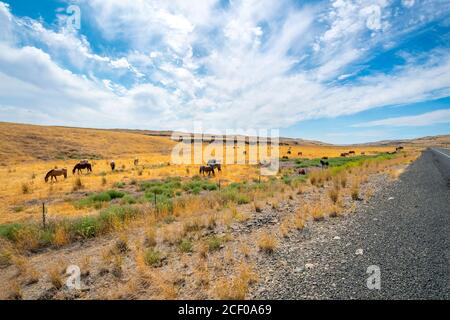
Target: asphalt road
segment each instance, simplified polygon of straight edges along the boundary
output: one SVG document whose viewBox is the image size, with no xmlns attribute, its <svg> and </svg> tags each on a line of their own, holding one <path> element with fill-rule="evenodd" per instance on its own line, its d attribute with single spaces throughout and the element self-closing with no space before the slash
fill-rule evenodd
<svg viewBox="0 0 450 320">
<path fill-rule="evenodd" d="M 367 248 L 364 258 L 358 264 L 361 269 L 369 264 L 380 265 L 382 283 L 381 290 L 364 290 L 361 294 L 361 298 L 416 299 L 450 299 L 450 150 L 440 149 L 433 149 L 425 152 L 409 169 L 393 187 L 371 210 L 372 215 L 380 215 L 377 225 L 373 228 L 368 224 L 365 238 L 361 239 L 362 246 Z"/>
<path fill-rule="evenodd" d="M 440 149 L 428 149 L 414 162 L 394 184 L 376 193 L 366 208 L 354 216 L 329 226 L 325 224 L 323 228 L 324 239 L 312 245 L 299 248 L 288 248 L 286 268 L 274 271 L 270 285 L 266 285 L 256 297 L 266 299 L 442 299 L 450 299 L 450 150 Z M 368 289 L 367 280 L 371 275 L 375 275 L 374 269 L 367 271 L 371 265 L 380 270 L 380 288 Z M 313 263 L 308 267 L 307 262 Z"/>
</svg>

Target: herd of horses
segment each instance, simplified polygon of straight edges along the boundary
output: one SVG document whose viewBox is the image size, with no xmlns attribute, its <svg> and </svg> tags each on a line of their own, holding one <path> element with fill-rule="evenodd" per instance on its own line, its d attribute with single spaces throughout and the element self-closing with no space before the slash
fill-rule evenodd
<svg viewBox="0 0 450 320">
<path fill-rule="evenodd" d="M 222 167 L 219 161 L 214 160 L 210 160 L 206 166 L 201 166 L 199 173 L 205 176 L 206 174 L 211 177 L 211 175 L 215 176 L 215 172 L 216 168 L 220 173 L 222 171 Z M 45 178 L 45 182 L 52 182 L 53 180 L 58 181 L 57 177 L 64 176 L 65 180 L 68 175 L 68 171 L 65 167 L 60 169 L 56 168 L 51 170 L 46 174 Z M 73 175 L 77 174 L 82 174 L 84 169 L 87 173 L 92 172 L 93 165 L 87 160 L 82 160 L 74 166 L 72 171 Z M 116 163 L 113 159 L 110 163 L 111 170 L 115 171 L 116 167 Z M 133 163 L 137 167 L 139 164 L 139 159 L 135 159 Z"/>
<path fill-rule="evenodd" d="M 222 169 L 221 163 L 215 160 L 209 160 L 206 166 L 201 166 L 199 172 L 200 175 L 207 176 L 205 175 L 211 176 L 211 175 L 215 176 L 215 172 L 216 168 L 221 173 Z M 45 178 L 45 182 L 52 181 L 54 180 L 58 182 L 57 177 L 62 176 L 67 179 L 68 172 L 66 168 L 60 169 L 56 168 L 51 170 L 46 174 Z M 92 171 L 92 164 L 87 160 L 82 160 L 74 166 L 72 172 L 75 176 L 75 173 L 81 174 L 86 169 L 88 173 Z M 321 169 L 329 167 L 328 157 L 323 157 L 320 161 Z M 345 157 L 349 156 L 356 155 L 355 151 L 352 150 L 346 153 L 341 153 L 340 157 Z M 114 160 L 110 162 L 111 171 L 115 171 L 116 167 L 117 166 Z M 390 154 L 396 153 L 404 149 L 402 146 L 396 148 L 395 152 L 390 152 Z M 298 173 L 301 175 L 306 175 L 306 169 L 300 169 Z M 134 165 L 137 166 L 139 165 L 139 159 L 134 159 Z M 298 152 L 299 157 L 303 155 L 302 152 Z M 287 154 L 291 154 L 291 150 L 289 150 Z M 361 152 L 361 155 L 365 155 L 365 152 Z M 282 159 L 289 159 L 286 156 Z"/>
</svg>

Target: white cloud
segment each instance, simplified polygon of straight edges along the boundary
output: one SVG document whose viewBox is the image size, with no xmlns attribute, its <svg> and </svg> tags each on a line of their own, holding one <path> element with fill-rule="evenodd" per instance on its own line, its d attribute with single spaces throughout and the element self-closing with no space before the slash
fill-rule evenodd
<svg viewBox="0 0 450 320">
<path fill-rule="evenodd" d="M 413 5 L 414 7 L 415 0 L 402 0 L 402 4 L 406 7 L 411 8 Z"/>
<path fill-rule="evenodd" d="M 427 126 L 437 124 L 450 123 L 450 109 L 444 109 L 442 110 L 438 110 L 418 115 L 389 118 L 375 121 L 372 121 L 355 125 L 353 127 L 364 127 L 387 126 L 393 126 L 398 127 L 409 126 L 413 127 L 422 126 Z"/>
<path fill-rule="evenodd" d="M 391 74 L 380 74 L 358 78 L 353 66 L 371 54 L 371 49 L 379 44 L 396 43 L 397 25 L 390 23 L 389 3 L 385 1 L 333 1 L 330 9 L 322 3 L 298 7 L 287 1 L 232 1 L 227 9 L 219 9 L 217 1 L 163 1 L 79 0 L 84 17 L 95 27 L 108 45 L 118 41 L 127 47 L 124 53 L 114 57 L 94 52 L 88 40 L 78 34 L 48 28 L 36 21 L 11 16 L 9 8 L 0 1 L 0 93 L 0 117 L 13 121 L 27 115 L 35 122 L 107 127 L 127 127 L 176 129 L 195 120 L 203 120 L 216 128 L 251 127 L 287 127 L 301 120 L 346 115 L 386 105 L 414 102 L 450 95 L 450 59 L 446 53 L 428 52 L 428 59 L 409 59 L 403 67 L 396 68 Z M 351 76 L 358 81 L 344 85 L 337 80 L 343 80 Z M 33 39 L 33 43 L 22 45 L 20 35 Z M 130 71 L 131 81 L 121 83 L 121 76 Z M 198 55 L 198 46 L 203 53 Z"/>
</svg>

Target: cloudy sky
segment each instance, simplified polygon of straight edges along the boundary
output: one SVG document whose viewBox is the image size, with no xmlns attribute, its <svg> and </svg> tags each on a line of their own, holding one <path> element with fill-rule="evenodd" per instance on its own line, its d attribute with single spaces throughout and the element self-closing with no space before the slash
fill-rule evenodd
<svg viewBox="0 0 450 320">
<path fill-rule="evenodd" d="M 226 129 L 279 128 L 282 135 L 338 143 L 351 143 L 439 134 L 450 134 L 450 0 L 367 0 L 363 1 L 225 0 L 137 0 L 133 1 L 107 0 L 52 1 L 0 0 L 0 121 L 88 127 L 190 130 L 200 120 L 206 131 L 213 132 Z M 77 7 L 81 15 L 77 26 Z"/>
</svg>

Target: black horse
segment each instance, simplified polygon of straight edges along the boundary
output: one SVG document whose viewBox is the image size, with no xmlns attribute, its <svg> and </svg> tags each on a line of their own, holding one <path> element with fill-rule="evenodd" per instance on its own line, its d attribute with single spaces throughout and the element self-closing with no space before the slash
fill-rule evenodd
<svg viewBox="0 0 450 320">
<path fill-rule="evenodd" d="M 216 169 L 220 172 L 222 171 L 221 168 L 221 163 L 216 160 L 209 160 L 207 164 L 207 166 L 214 168 L 212 169 Z"/>
<path fill-rule="evenodd" d="M 320 160 L 320 165 L 321 163 L 322 168 L 326 168 L 324 167 L 328 168 L 329 166 L 329 162 L 328 161 Z"/>
<path fill-rule="evenodd" d="M 210 175 L 211 177 L 211 172 L 214 177 L 215 175 L 214 167 L 212 166 L 201 166 L 199 171 L 200 175 L 201 173 L 204 177 L 207 172 L 209 177 Z"/>
<path fill-rule="evenodd" d="M 78 169 L 78 174 L 82 173 L 82 170 L 87 169 L 88 172 L 92 172 L 92 165 L 89 163 L 83 162 L 79 162 L 81 163 L 76 164 L 74 168 L 73 169 L 73 175 Z"/>
</svg>

